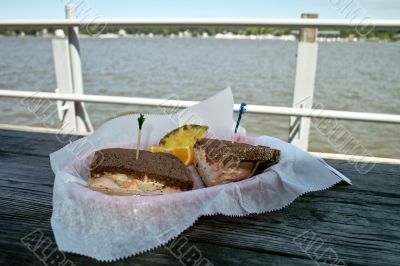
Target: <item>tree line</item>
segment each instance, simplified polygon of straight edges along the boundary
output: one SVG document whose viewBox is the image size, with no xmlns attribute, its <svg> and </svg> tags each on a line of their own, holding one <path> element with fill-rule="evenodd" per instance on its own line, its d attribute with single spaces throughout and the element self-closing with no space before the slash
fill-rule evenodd
<svg viewBox="0 0 400 266">
<path fill-rule="evenodd" d="M 260 35 L 271 34 L 277 36 L 294 34 L 297 32 L 289 29 L 278 29 L 263 27 L 248 27 L 244 28 L 238 27 L 185 27 L 181 26 L 177 27 L 162 27 L 151 26 L 147 27 L 106 27 L 100 30 L 102 34 L 111 33 L 118 34 L 121 29 L 125 30 L 126 33 L 131 35 L 138 34 L 152 34 L 162 36 L 168 36 L 172 34 L 178 35 L 181 32 L 189 31 L 194 38 L 202 35 L 205 33 L 210 36 L 214 36 L 219 33 L 230 33 L 238 35 Z M 357 31 L 348 29 L 349 30 L 342 30 L 338 31 L 341 38 L 354 37 L 362 39 L 375 39 L 389 41 L 395 41 L 400 40 L 400 31 L 386 31 L 382 30 L 369 32 L 368 34 L 364 34 Z M 23 32 L 26 35 L 30 35 L 34 36 L 41 35 L 43 31 L 43 28 L 36 27 L 38 28 L 0 28 L 0 35 L 10 36 L 19 35 Z M 92 35 L 94 33 L 99 33 L 99 28 L 91 27 L 88 28 L 80 27 L 80 33 Z M 48 28 L 46 30 L 48 34 L 54 34 L 55 28 Z"/>
</svg>

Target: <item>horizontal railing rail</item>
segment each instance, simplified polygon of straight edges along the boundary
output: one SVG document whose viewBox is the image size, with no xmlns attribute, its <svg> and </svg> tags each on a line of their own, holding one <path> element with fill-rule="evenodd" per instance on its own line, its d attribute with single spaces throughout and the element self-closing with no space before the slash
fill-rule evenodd
<svg viewBox="0 0 400 266">
<path fill-rule="evenodd" d="M 94 18 L 92 19 L 26 19 L 0 20 L 0 27 L 60 27 L 83 26 L 223 26 L 246 27 L 271 27 L 299 29 L 304 28 L 334 28 L 338 29 L 347 28 L 352 28 L 391 29 L 400 29 L 400 20 L 359 19 L 270 19 L 244 18 L 148 18 L 126 19 L 112 19 Z"/>
<path fill-rule="evenodd" d="M 132 97 L 113 96 L 78 94 L 52 93 L 48 92 L 23 91 L 6 90 L 0 90 L 0 97 L 21 98 L 29 100 L 40 99 L 68 101 L 87 102 L 95 103 L 133 105 L 142 106 L 150 106 L 174 108 L 186 108 L 199 102 L 195 101 L 191 101 L 166 99 Z M 248 113 L 259 114 L 280 115 L 285 116 L 294 116 L 314 118 L 331 119 L 346 120 L 366 122 L 376 122 L 400 124 L 400 115 L 390 114 L 372 113 L 360 112 L 342 111 L 319 109 L 306 109 L 289 107 L 285 107 L 258 105 L 252 105 L 250 104 L 246 106 L 246 110 Z M 235 112 L 239 110 L 240 104 L 235 104 L 234 108 Z"/>
</svg>

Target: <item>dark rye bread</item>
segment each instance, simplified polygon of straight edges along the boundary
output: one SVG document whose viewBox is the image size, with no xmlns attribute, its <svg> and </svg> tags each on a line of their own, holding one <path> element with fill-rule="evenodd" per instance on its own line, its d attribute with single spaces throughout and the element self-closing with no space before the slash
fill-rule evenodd
<svg viewBox="0 0 400 266">
<path fill-rule="evenodd" d="M 251 161 L 260 162 L 265 170 L 265 168 L 278 162 L 280 158 L 280 151 L 264 146 L 256 146 L 244 143 L 240 143 L 222 140 L 214 139 L 209 139 L 205 138 L 196 141 L 195 148 L 198 149 L 204 149 L 206 154 L 206 159 L 208 163 L 219 162 L 225 163 L 232 160 L 237 161 Z"/>
<path fill-rule="evenodd" d="M 185 165 L 175 156 L 165 153 L 154 153 L 141 150 L 139 159 L 136 161 L 136 150 L 132 149 L 113 148 L 101 150 L 96 152 L 93 160 L 90 174 L 92 178 L 96 178 L 95 174 L 100 174 L 109 173 L 114 174 L 119 173 L 136 176 L 138 179 L 143 180 L 146 174 L 150 180 L 154 180 L 168 186 L 178 188 L 185 191 L 193 189 L 193 182 Z"/>
</svg>

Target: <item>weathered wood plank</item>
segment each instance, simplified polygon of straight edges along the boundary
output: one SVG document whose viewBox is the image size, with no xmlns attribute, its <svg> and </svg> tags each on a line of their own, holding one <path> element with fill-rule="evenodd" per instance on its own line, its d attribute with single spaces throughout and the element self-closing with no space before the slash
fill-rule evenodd
<svg viewBox="0 0 400 266">
<path fill-rule="evenodd" d="M 257 265 L 268 263 L 268 265 L 313 265 L 309 259 L 282 256 L 277 254 L 271 254 L 233 248 L 225 246 L 218 246 L 208 243 L 194 242 L 190 237 L 180 236 L 176 241 L 168 244 L 164 247 L 159 248 L 141 255 L 110 263 L 99 262 L 87 257 L 69 253 L 65 253 L 66 259 L 72 261 L 74 265 L 181 265 L 180 260 L 187 262 L 183 265 L 194 265 L 190 262 L 189 255 L 183 255 L 187 250 L 196 248 L 203 260 L 213 263 L 209 265 L 227 265 L 231 264 L 235 265 L 251 263 Z M 17 232 L 21 237 L 19 238 L 1 231 L 9 236 L 6 242 L 0 241 L 0 262 L 6 262 L 10 265 L 21 265 L 21 260 L 29 261 L 28 265 L 40 265 L 40 261 L 29 248 L 21 242 L 21 238 L 35 230 L 26 229 L 25 232 Z M 48 253 L 57 249 L 51 229 L 40 229 L 51 241 Z M 51 259 L 45 259 L 48 263 Z M 177 246 L 172 246 L 175 242 Z M 181 247 L 180 251 L 176 250 Z M 0 223 L 0 226 L 4 225 Z"/>
<path fill-rule="evenodd" d="M 329 161 L 330 164 L 350 177 L 353 181 L 353 187 L 341 184 L 329 190 L 311 193 L 301 197 L 288 207 L 276 212 L 239 218 L 222 216 L 202 217 L 195 225 L 184 232 L 183 236 L 188 238 L 190 245 L 194 244 L 214 265 L 227 264 L 265 264 L 314 265 L 308 256 L 313 251 L 323 260 L 334 261 L 332 254 L 324 251 L 332 249 L 339 258 L 351 265 L 381 264 L 398 265 L 400 260 L 397 255 L 400 247 L 400 184 L 399 180 L 400 166 L 376 164 L 370 173 L 363 175 L 357 172 L 352 164 L 342 161 Z M 40 229 L 54 241 L 50 226 L 50 220 L 52 204 L 52 187 L 54 178 L 47 155 L 61 145 L 52 134 L 41 134 L 17 133 L 14 140 L 12 132 L 0 131 L 0 262 L 7 264 L 18 264 L 41 265 L 41 262 L 19 241 L 22 237 L 36 229 Z M 115 263 L 115 265 L 148 265 L 157 263 L 163 265 L 180 265 L 179 261 L 165 248 L 160 248 L 152 252 Z M 324 242 L 318 251 L 311 249 L 306 253 L 297 242 L 305 232 L 312 232 Z M 100 264 L 88 258 L 71 254 L 66 255 L 76 265 L 95 265 Z"/>
<path fill-rule="evenodd" d="M 51 153 L 61 148 L 66 144 L 79 138 L 81 136 L 71 135 L 58 134 L 42 133 L 31 133 L 22 131 L 6 130 L 0 130 L 0 151 L 7 152 L 22 154 L 30 154 L 34 155 L 47 156 Z"/>
</svg>

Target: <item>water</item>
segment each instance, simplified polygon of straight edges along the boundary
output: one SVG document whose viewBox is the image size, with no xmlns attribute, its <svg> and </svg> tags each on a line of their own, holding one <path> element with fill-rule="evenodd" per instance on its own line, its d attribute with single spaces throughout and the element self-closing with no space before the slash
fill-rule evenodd
<svg viewBox="0 0 400 266">
<path fill-rule="evenodd" d="M 279 106 L 291 106 L 294 82 L 297 42 L 238 40 L 146 38 L 123 38 L 121 39 L 81 39 L 81 50 L 85 93 L 92 94 L 180 99 L 185 100 L 201 100 L 228 86 L 232 87 L 236 102 L 246 101 L 250 104 L 261 104 Z M 400 43 L 320 43 L 315 91 L 315 102 L 327 109 L 399 114 L 400 98 Z M 0 38 L 0 89 L 40 91 L 53 91 L 56 85 L 50 39 L 36 38 Z M 352 146 L 365 147 L 370 155 L 396 158 L 400 158 L 400 125 L 338 121 L 338 125 L 352 137 Z M 0 102 L 0 123 L 40 126 L 57 126 L 56 116 L 44 122 L 36 118 L 20 101 L 2 98 Z M 254 115 L 246 114 L 243 124 L 251 135 L 270 135 L 287 140 L 288 117 Z M 360 148 L 352 152 L 345 148 L 340 148 L 342 140 L 332 139 L 326 133 L 326 122 L 318 128 L 312 127 L 310 138 L 310 150 L 315 151 L 343 153 L 362 153 Z M 90 116 L 95 127 L 109 119 L 125 112 L 153 111 L 155 109 L 131 106 L 92 104 L 86 104 Z"/>
</svg>

